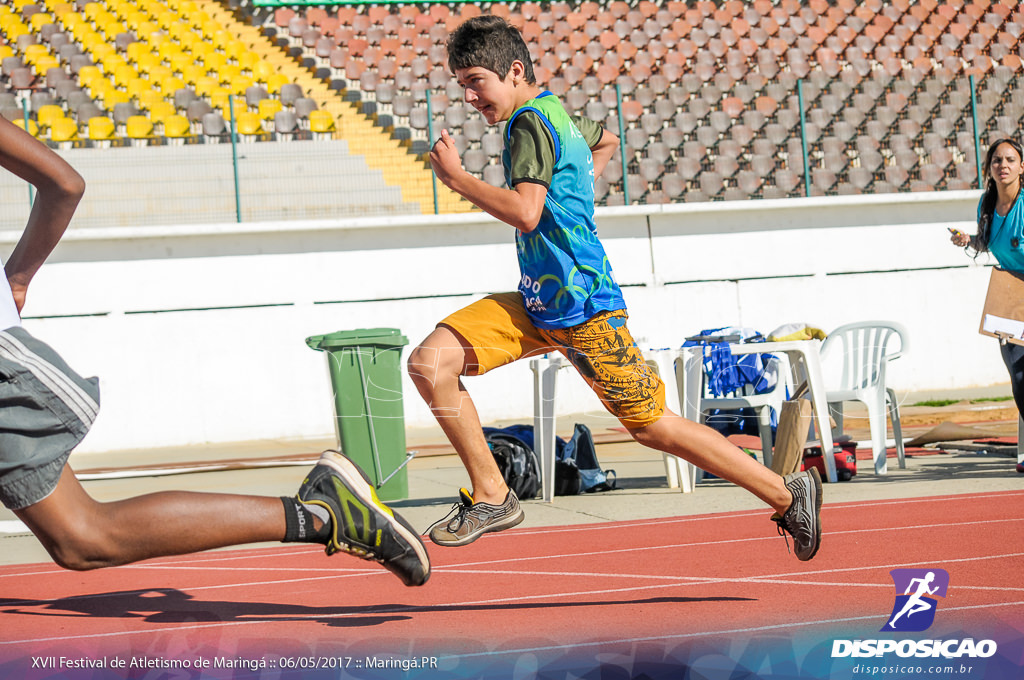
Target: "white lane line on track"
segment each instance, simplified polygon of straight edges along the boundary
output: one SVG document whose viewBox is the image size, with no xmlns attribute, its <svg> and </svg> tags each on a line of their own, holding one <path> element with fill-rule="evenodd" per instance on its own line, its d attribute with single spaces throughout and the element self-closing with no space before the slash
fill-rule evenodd
<svg viewBox="0 0 1024 680">
<path fill-rule="evenodd" d="M 598 531 L 621 528 L 656 526 L 667 524 L 683 524 L 732 518 L 755 517 L 765 517 L 771 514 L 769 508 L 758 510 L 738 511 L 705 515 L 629 521 L 611 522 L 598 524 L 572 525 L 553 527 L 539 527 L 532 529 L 517 529 L 514 535 L 552 534 L 566 532 L 575 533 L 579 531 Z M 955 499 L 987 499 L 1022 496 L 1024 492 L 1010 491 L 985 494 L 965 494 L 907 499 L 898 499 L 871 501 L 855 501 L 823 505 L 822 511 L 879 507 L 893 505 L 905 506 L 909 504 L 936 503 L 946 504 Z M 530 509 L 528 503 L 524 509 Z"/>
<path fill-rule="evenodd" d="M 906 531 L 948 527 L 952 526 L 961 527 L 973 525 L 1024 522 L 1024 517 L 1018 518 L 1004 518 L 981 520 L 970 522 L 957 522 L 889 527 L 874 527 L 862 529 L 828 532 L 823 533 L 823 540 L 835 536 L 892 531 Z M 683 543 L 674 543 L 657 546 L 642 546 L 642 551 L 688 548 L 705 548 L 709 546 L 764 541 L 778 541 L 780 537 L 770 536 Z M 640 548 L 607 549 L 573 553 L 564 553 L 553 555 L 516 555 L 514 559 L 518 561 L 544 559 L 560 559 L 568 557 L 579 557 L 627 553 L 636 553 Z M 489 564 L 501 564 L 510 560 L 503 559 L 501 560 L 479 561 L 454 565 L 458 567 L 477 566 Z"/>
<path fill-rule="evenodd" d="M 498 574 L 552 577 L 562 576 L 608 578 L 627 578 L 668 581 L 673 582 L 668 586 L 675 586 L 744 583 L 759 583 L 785 585 L 860 587 L 892 588 L 892 584 L 841 582 L 823 582 L 790 578 L 861 571 L 874 571 L 934 564 L 932 561 L 897 564 L 874 565 L 802 572 L 796 572 L 738 577 L 708 577 L 655 574 L 624 575 L 620 573 L 535 571 L 484 569 L 476 570 L 459 567 L 440 568 L 445 574 Z M 304 582 L 365 576 L 390 575 L 383 570 L 368 569 L 364 570 L 347 570 L 343 573 L 329 569 L 329 575 L 275 581 L 249 582 L 189 587 L 188 592 L 196 592 L 244 587 L 280 585 Z M 963 562 L 975 562 L 988 559 L 1007 559 L 1024 557 L 1024 553 L 1010 553 L 998 555 L 941 560 L 943 564 Z M 956 588 L 964 590 L 1024 591 L 1024 588 L 1011 588 L 999 586 L 972 586 L 960 584 Z M 63 599 L 96 599 L 108 596 L 102 593 L 93 595 L 73 596 Z M 552 598 L 566 593 L 557 593 L 523 597 L 518 599 Z M 19 603 L 0 600 L 0 607 Z M 38 600 L 39 604 L 53 602 L 57 599 Z M 595 594 L 605 591 L 589 591 L 584 594 Z"/>
<path fill-rule="evenodd" d="M 768 510 L 754 510 L 696 516 L 679 517 L 628 522 L 614 522 L 590 525 L 575 525 L 555 527 L 540 527 L 533 529 L 518 529 L 501 535 L 507 537 L 552 534 L 567 532 L 576 533 L 587 531 L 605 531 L 626 528 L 702 522 L 737 517 L 764 516 Z M 143 564 L 127 565 L 120 568 L 158 567 L 162 565 L 187 564 L 199 564 L 229 560 L 233 562 L 244 559 L 264 559 L 284 556 L 288 557 L 305 552 L 303 548 L 297 547 L 283 552 L 257 552 L 246 555 L 219 552 L 203 553 L 183 559 L 163 558 L 160 564 Z M 855 502 L 823 505 L 823 510 L 857 508 L 891 505 L 902 505 L 920 503 L 947 503 L 954 498 L 973 499 L 985 499 L 1024 495 L 1024 491 L 1009 491 L 983 494 L 962 494 L 947 496 L 934 496 L 922 498 Z M 0 578 L 11 576 L 30 576 L 60 573 L 71 573 L 56 566 L 45 570 L 25 573 L 0 574 Z M 877 527 L 870 529 L 839 532 L 826 532 L 826 536 L 867 531 L 876 531 L 910 529 L 919 527 Z M 705 546 L 709 543 L 675 544 L 666 547 L 692 545 Z M 946 526 L 946 524 L 920 525 L 925 527 Z M 765 540 L 760 538 L 736 540 Z M 961 524 L 957 522 L 951 522 L 947 525 Z"/>
</svg>

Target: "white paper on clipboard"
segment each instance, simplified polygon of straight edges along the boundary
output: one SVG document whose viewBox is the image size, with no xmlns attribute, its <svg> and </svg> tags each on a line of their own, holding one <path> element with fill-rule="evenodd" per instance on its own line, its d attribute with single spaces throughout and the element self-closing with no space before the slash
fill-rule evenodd
<svg viewBox="0 0 1024 680">
<path fill-rule="evenodd" d="M 983 326 L 983 330 L 989 333 L 1000 335 L 1005 335 L 1017 339 L 1024 339 L 1024 321 L 1019 321 L 1005 318 L 990 314 L 985 314 Z"/>
</svg>

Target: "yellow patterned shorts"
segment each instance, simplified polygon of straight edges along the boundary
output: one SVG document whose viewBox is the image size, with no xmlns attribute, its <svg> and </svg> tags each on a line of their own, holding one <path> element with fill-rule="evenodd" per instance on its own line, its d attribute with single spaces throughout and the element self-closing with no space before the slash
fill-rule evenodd
<svg viewBox="0 0 1024 680">
<path fill-rule="evenodd" d="M 475 362 L 465 368 L 466 375 L 478 375 L 521 358 L 559 351 L 569 359 L 609 411 L 627 428 L 636 429 L 652 424 L 665 413 L 665 387 L 658 375 L 646 362 L 626 327 L 627 311 L 602 312 L 585 323 L 562 329 L 535 328 L 526 312 L 519 292 L 490 295 L 447 317 L 438 324 L 454 331 L 475 355 Z"/>
</svg>

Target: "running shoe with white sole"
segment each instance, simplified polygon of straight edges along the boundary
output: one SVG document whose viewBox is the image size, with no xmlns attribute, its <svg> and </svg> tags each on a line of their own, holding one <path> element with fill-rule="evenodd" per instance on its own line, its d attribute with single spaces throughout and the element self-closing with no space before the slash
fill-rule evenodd
<svg viewBox="0 0 1024 680">
<path fill-rule="evenodd" d="M 794 551 L 799 560 L 806 561 L 814 557 L 820 547 L 821 537 L 820 510 L 822 503 L 822 486 L 820 476 L 816 468 L 806 471 L 789 474 L 784 477 L 785 484 L 793 496 L 793 501 L 789 508 L 781 515 L 774 513 L 771 518 L 776 524 L 780 535 L 787 533 L 792 536 Z"/>
<path fill-rule="evenodd" d="M 499 531 L 513 527 L 522 522 L 525 516 L 514 492 L 510 490 L 502 504 L 496 505 L 473 501 L 472 495 L 464 488 L 460 490 L 460 500 L 453 507 L 451 513 L 428 528 L 428 533 L 432 541 L 441 546 L 452 547 L 466 545 L 476 540 L 485 533 Z"/>
<path fill-rule="evenodd" d="M 323 520 L 325 511 L 331 526 L 326 551 L 328 555 L 341 551 L 364 559 L 377 561 L 400 578 L 408 586 L 422 585 L 428 580 L 430 572 L 429 558 L 425 547 L 417 532 L 399 515 L 378 499 L 374 488 L 364 473 L 350 460 L 342 454 L 334 451 L 326 451 L 301 485 L 296 498 Z"/>
</svg>

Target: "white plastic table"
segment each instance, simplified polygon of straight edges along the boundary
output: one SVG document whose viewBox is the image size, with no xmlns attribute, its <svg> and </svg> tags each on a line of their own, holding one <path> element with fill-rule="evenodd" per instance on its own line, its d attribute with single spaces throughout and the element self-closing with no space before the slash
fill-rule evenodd
<svg viewBox="0 0 1024 680">
<path fill-rule="evenodd" d="M 784 353 L 788 356 L 796 385 L 806 379 L 814 414 L 814 422 L 821 442 L 827 480 L 834 482 L 837 478 L 834 458 L 831 454 L 833 444 L 825 386 L 821 372 L 818 340 L 731 344 L 733 355 L 756 353 Z M 534 447 L 541 463 L 542 499 L 552 503 L 554 496 L 557 374 L 560 369 L 571 365 L 561 354 L 552 354 L 529 361 L 534 375 Z M 677 349 L 645 350 L 644 355 L 648 362 L 656 367 L 666 386 L 666 407 L 686 418 L 699 423 L 704 374 L 702 363 L 702 347 L 696 346 Z M 693 492 L 696 481 L 696 467 L 682 459 L 666 454 L 665 459 L 667 479 L 671 487 L 679 487 L 683 493 Z M 676 390 L 669 389 L 674 378 Z"/>
<path fill-rule="evenodd" d="M 837 478 L 834 458 L 831 454 L 833 446 L 832 432 L 826 395 L 827 390 L 822 373 L 819 354 L 820 342 L 816 340 L 743 343 L 729 344 L 733 355 L 760 353 L 783 353 L 787 355 L 793 375 L 793 384 L 798 385 L 805 379 L 808 384 L 808 393 L 812 406 L 815 426 L 822 448 L 827 481 L 835 482 Z M 679 351 L 682 367 L 677 364 L 676 373 L 684 417 L 699 421 L 704 374 L 701 358 L 702 347 L 685 347 Z"/>
</svg>

